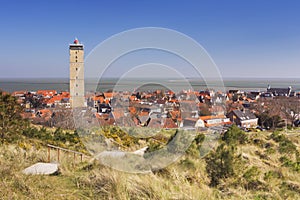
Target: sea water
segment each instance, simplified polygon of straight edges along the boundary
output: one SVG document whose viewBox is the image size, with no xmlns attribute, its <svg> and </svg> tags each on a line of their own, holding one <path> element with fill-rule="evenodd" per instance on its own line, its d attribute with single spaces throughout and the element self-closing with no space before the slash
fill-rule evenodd
<svg viewBox="0 0 300 200">
<path fill-rule="evenodd" d="M 116 78 L 104 78 L 102 79 L 89 79 L 85 80 L 85 90 L 86 92 L 114 90 L 116 88 L 128 91 L 133 91 L 137 86 L 141 87 L 145 90 L 150 90 L 166 88 L 167 86 L 182 90 L 189 89 L 191 88 L 186 88 L 188 83 L 195 91 L 208 89 L 206 80 L 195 79 L 191 78 L 183 80 L 179 79 L 149 79 L 145 80 L 133 79 L 120 80 Z M 0 89 L 4 91 L 9 92 L 24 90 L 28 91 L 47 90 L 57 90 L 58 92 L 65 91 L 69 91 L 69 82 L 68 78 L 0 78 Z M 226 90 L 235 89 L 246 91 L 265 91 L 268 86 L 284 88 L 291 86 L 294 91 L 300 91 L 300 79 L 290 78 L 224 78 L 222 82 Z M 209 86 L 213 85 L 213 80 L 209 80 Z"/>
</svg>

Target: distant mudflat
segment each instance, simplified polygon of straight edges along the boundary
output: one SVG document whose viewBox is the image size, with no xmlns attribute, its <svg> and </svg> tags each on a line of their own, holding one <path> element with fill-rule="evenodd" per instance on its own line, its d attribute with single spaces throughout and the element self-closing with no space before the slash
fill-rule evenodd
<svg viewBox="0 0 300 200">
<path fill-rule="evenodd" d="M 128 79 L 119 81 L 119 79 L 115 78 L 104 78 L 99 80 L 94 78 L 95 79 L 87 79 L 85 82 L 85 91 L 102 91 L 113 90 L 116 88 L 129 91 L 133 91 L 136 87 L 136 85 L 141 85 L 145 84 L 143 87 L 144 90 L 161 89 L 168 87 L 166 86 L 175 87 L 182 90 L 186 89 L 186 83 L 188 82 L 194 90 L 200 90 L 207 89 L 207 85 L 205 81 L 197 79 L 190 78 L 185 80 L 168 78 L 164 79 Z M 22 90 L 31 91 L 43 90 L 47 90 L 68 91 L 69 89 L 69 82 L 68 78 L 0 78 L 0 89 L 4 91 L 10 92 Z M 265 91 L 268 85 L 271 85 L 273 87 L 287 87 L 292 86 L 293 90 L 300 91 L 300 79 L 290 78 L 224 78 L 223 83 L 226 90 L 233 89 L 238 89 L 248 91 L 257 90 L 261 91 Z M 213 80 L 208 80 L 209 84 L 213 83 Z"/>
</svg>

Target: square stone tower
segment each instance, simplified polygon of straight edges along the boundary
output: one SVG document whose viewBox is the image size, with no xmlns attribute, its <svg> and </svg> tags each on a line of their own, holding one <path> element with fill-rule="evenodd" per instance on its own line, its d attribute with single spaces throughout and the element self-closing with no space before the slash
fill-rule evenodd
<svg viewBox="0 0 300 200">
<path fill-rule="evenodd" d="M 70 103 L 72 108 L 76 108 L 85 107 L 84 86 L 84 45 L 79 43 L 78 39 L 75 39 L 73 43 L 69 45 L 70 63 L 70 80 L 69 84 L 70 90 Z"/>
</svg>

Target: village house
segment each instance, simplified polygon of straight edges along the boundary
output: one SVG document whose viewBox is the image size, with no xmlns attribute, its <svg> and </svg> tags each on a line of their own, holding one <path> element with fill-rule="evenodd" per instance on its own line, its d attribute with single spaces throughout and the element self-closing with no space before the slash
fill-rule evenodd
<svg viewBox="0 0 300 200">
<path fill-rule="evenodd" d="M 231 125 L 232 123 L 229 118 L 228 118 L 224 115 L 215 115 L 217 116 L 211 115 L 213 116 L 202 116 L 201 115 L 200 120 L 202 120 L 205 127 L 221 126 L 226 125 Z"/>
<path fill-rule="evenodd" d="M 204 121 L 198 118 L 184 118 L 179 125 L 180 128 L 204 128 L 205 126 L 204 122 L 202 122 Z"/>
<path fill-rule="evenodd" d="M 232 110 L 227 116 L 231 121 L 232 122 L 241 127 L 248 128 L 252 127 L 256 127 L 258 122 L 258 118 L 256 118 L 256 116 L 248 110 L 244 109 L 243 111 L 236 109 L 237 110 Z"/>
<path fill-rule="evenodd" d="M 227 94 L 228 100 L 231 100 L 235 102 L 236 101 L 243 100 L 243 98 L 245 95 L 245 93 L 243 91 L 231 89 L 232 90 L 229 90 Z"/>
<path fill-rule="evenodd" d="M 36 94 L 43 97 L 44 98 L 50 98 L 57 94 L 57 91 L 55 90 L 38 90 Z"/>
<path fill-rule="evenodd" d="M 270 84 L 267 89 L 267 93 L 271 93 L 274 96 L 284 96 L 289 97 L 292 91 L 292 87 L 290 86 L 287 88 L 271 88 Z"/>
<path fill-rule="evenodd" d="M 42 118 L 46 121 L 50 119 L 52 115 L 52 111 L 48 109 L 40 109 L 42 110 L 38 110 L 36 113 L 36 117 Z"/>
<path fill-rule="evenodd" d="M 60 93 L 55 95 L 49 98 L 46 98 L 45 101 L 47 107 L 52 107 L 61 106 L 66 108 L 70 108 L 70 104 L 69 102 L 70 96 L 69 92 L 62 92 Z"/>
<path fill-rule="evenodd" d="M 111 111 L 111 107 L 110 103 L 113 99 L 113 93 L 99 93 L 100 94 L 88 95 L 87 101 L 87 105 L 90 107 L 95 108 L 96 112 L 103 113 L 110 113 Z M 106 94 L 106 96 L 104 95 Z"/>
<path fill-rule="evenodd" d="M 29 92 L 25 91 L 14 91 L 12 94 L 12 96 L 18 97 L 18 98 L 22 97 L 26 97 L 24 96 Z"/>
<path fill-rule="evenodd" d="M 261 97 L 264 98 L 273 98 L 274 96 L 272 92 L 265 92 L 261 94 Z"/>
<path fill-rule="evenodd" d="M 261 94 L 261 92 L 256 91 L 252 91 L 247 93 L 246 94 L 247 99 L 250 103 L 252 99 L 252 101 L 258 100 Z"/>
</svg>

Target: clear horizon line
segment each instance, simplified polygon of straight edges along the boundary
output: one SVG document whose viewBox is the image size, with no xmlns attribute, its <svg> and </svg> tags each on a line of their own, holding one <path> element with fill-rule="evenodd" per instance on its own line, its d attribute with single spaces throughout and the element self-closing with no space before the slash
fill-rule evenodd
<svg viewBox="0 0 300 200">
<path fill-rule="evenodd" d="M 237 77 L 233 76 L 229 77 L 230 76 L 221 77 L 221 78 L 226 80 L 227 79 L 300 79 L 300 77 L 299 76 L 295 77 L 275 77 L 271 76 L 261 77 L 251 77 L 253 76 L 245 77 Z M 62 79 L 69 79 L 69 77 L 63 77 L 59 76 L 55 77 L 54 76 L 46 77 L 40 76 L 42 77 L 0 77 L 0 79 L 53 79 L 57 78 Z M 104 79 L 117 79 L 121 77 L 115 77 L 111 76 L 113 77 L 101 77 Z M 201 77 L 185 77 L 188 79 L 204 79 Z M 149 79 L 151 78 L 158 79 L 162 79 L 165 77 L 147 77 L 144 79 Z M 86 79 L 99 79 L 99 77 L 86 77 Z M 164 78 L 173 79 L 179 79 L 181 78 L 175 77 L 166 77 Z M 135 79 L 139 77 L 137 77 L 128 77 L 128 79 Z M 209 77 L 205 79 L 212 79 L 217 77 Z M 219 78 L 218 76 L 217 78 Z"/>
</svg>

